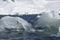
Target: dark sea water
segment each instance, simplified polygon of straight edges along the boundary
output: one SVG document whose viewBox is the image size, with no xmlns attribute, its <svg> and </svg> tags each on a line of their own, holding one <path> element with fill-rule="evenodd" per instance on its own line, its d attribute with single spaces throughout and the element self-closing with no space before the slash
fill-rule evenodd
<svg viewBox="0 0 60 40">
<path fill-rule="evenodd" d="M 0 40 L 60 40 L 60 37 L 49 37 L 49 36 L 47 37 L 47 36 L 42 36 L 42 34 L 39 33 L 37 32 L 17 32 L 17 31 L 15 31 L 13 32 L 12 30 L 11 32 L 6 31 L 6 32 L 2 32 L 0 33 Z M 43 35 L 44 35 L 44 34 Z"/>
</svg>

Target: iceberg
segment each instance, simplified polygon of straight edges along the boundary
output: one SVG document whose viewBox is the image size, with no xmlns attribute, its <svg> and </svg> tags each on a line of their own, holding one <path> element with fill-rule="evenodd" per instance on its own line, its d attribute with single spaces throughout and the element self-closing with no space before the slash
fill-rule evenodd
<svg viewBox="0 0 60 40">
<path fill-rule="evenodd" d="M 43 32 L 50 34 L 58 34 L 56 33 L 60 32 L 60 17 L 59 13 L 53 13 L 49 12 L 51 13 L 41 13 L 40 17 L 34 22 L 34 26 L 35 28 L 39 27 L 43 27 L 45 29 L 39 29 L 44 31 Z"/>
<path fill-rule="evenodd" d="M 13 28 L 17 28 L 18 31 L 19 27 L 21 29 L 22 28 L 26 31 L 31 32 L 29 31 L 34 31 L 34 28 L 33 30 L 32 25 L 22 18 L 18 17 L 5 16 L 6 17 L 2 17 L 1 19 L 3 23 L 2 25 L 4 25 L 3 28 L 8 28 L 9 29 Z"/>
</svg>

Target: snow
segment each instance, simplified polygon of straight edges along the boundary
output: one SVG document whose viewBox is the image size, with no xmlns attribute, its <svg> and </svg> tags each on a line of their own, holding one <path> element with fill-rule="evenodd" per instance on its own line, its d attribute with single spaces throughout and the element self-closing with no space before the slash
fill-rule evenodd
<svg viewBox="0 0 60 40">
<path fill-rule="evenodd" d="M 39 13 L 45 11 L 44 6 L 47 2 L 48 1 L 42 0 L 15 0 L 15 2 L 13 2 L 10 0 L 4 1 L 0 0 L 0 7 L 3 8 L 3 12 L 5 13 L 0 13 L 1 14 L 12 14 L 10 15 L 17 13 L 18 12 L 20 14 L 24 13 L 24 15 L 26 11 L 27 12 L 30 14 L 34 14 Z M 2 4 L 2 5 L 1 6 L 1 4 Z"/>
</svg>

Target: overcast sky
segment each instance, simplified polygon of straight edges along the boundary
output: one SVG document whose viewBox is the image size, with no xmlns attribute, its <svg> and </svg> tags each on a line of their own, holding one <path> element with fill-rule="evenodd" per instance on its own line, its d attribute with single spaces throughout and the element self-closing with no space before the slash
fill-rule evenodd
<svg viewBox="0 0 60 40">
<path fill-rule="evenodd" d="M 60 9 L 60 6 L 58 4 L 60 4 L 60 3 L 59 0 L 56 1 L 52 0 L 54 1 L 48 0 L 15 0 L 15 2 L 9 1 L 11 0 L 4 1 L 0 0 L 0 14 L 7 14 L 11 13 L 9 14 L 20 13 L 20 14 L 23 13 L 24 15 L 25 12 L 34 13 L 38 13 L 49 10 L 49 9 L 56 8 L 57 7 L 58 8 L 59 7 Z M 56 5 L 57 5 L 58 6 L 56 6 Z M 59 2 L 59 3 L 58 3 L 58 2 Z M 55 7 L 54 7 L 54 6 L 55 6 Z"/>
</svg>

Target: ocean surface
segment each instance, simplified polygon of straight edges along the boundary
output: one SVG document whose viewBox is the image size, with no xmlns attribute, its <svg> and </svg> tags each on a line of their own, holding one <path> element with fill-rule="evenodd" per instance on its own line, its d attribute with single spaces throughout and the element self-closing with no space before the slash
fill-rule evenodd
<svg viewBox="0 0 60 40">
<path fill-rule="evenodd" d="M 35 33 L 31 32 L 27 33 L 28 32 L 19 32 L 13 31 L 15 32 L 1 32 L 0 35 L 0 40 L 60 40 L 60 37 L 50 37 L 48 36 L 49 37 L 43 36 L 40 34 L 36 32 Z"/>
</svg>

